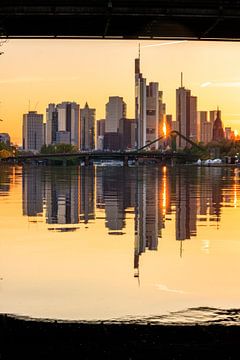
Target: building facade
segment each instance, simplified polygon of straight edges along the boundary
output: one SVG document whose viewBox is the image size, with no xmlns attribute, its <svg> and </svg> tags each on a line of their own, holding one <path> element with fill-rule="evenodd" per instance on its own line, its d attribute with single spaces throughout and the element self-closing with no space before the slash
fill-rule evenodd
<svg viewBox="0 0 240 360">
<path fill-rule="evenodd" d="M 124 102 L 122 97 L 116 96 L 112 96 L 108 98 L 110 99 L 106 105 L 106 111 L 105 132 L 108 133 L 117 133 L 119 129 L 119 122 L 121 118 L 125 118 L 126 116 L 126 109 L 127 111 L 126 103 Z"/>
<path fill-rule="evenodd" d="M 57 105 L 58 128 L 58 131 L 62 132 L 62 131 L 71 133 L 70 134 L 70 144 L 76 146 L 79 150 L 80 142 L 80 119 L 79 104 L 78 104 L 74 102 L 61 102 L 63 103 Z"/>
<path fill-rule="evenodd" d="M 57 108 L 55 104 L 51 103 L 52 104 L 49 104 L 46 110 L 46 145 L 50 145 L 55 143 L 56 141 L 56 134 L 58 130 L 58 113 Z"/>
<path fill-rule="evenodd" d="M 150 143 L 159 137 L 159 96 L 158 83 L 156 82 L 150 82 L 146 87 L 146 140 L 146 144 Z M 158 149 L 158 142 L 151 145 L 150 144 L 150 149 L 153 150 Z"/>
<path fill-rule="evenodd" d="M 28 113 L 23 115 L 23 125 L 22 129 L 23 145 L 23 150 L 28 151 L 38 152 L 40 151 L 42 146 L 43 146 L 43 115 L 39 114 L 35 111 L 29 111 Z"/>
<path fill-rule="evenodd" d="M 217 112 L 216 118 L 214 122 L 213 127 L 212 140 L 215 141 L 220 141 L 225 138 L 224 134 L 223 125 L 220 116 L 220 112 L 218 109 Z"/>
<path fill-rule="evenodd" d="M 86 103 L 84 108 L 80 110 L 80 149 L 83 150 L 88 150 L 90 151 L 95 149 L 95 123 L 96 109 L 90 108 L 89 109 L 88 103 Z"/>
<path fill-rule="evenodd" d="M 176 91 L 176 114 L 177 130 L 184 136 L 196 142 L 197 138 L 197 97 L 191 95 L 191 90 L 185 89 L 181 80 L 181 86 Z M 177 142 L 178 147 L 183 149 L 188 145 L 187 141 L 179 136 Z"/>
<path fill-rule="evenodd" d="M 137 128 L 136 132 L 137 144 L 137 148 L 143 147 L 146 143 L 146 126 L 147 122 L 146 117 L 146 102 L 147 104 L 146 95 L 146 80 L 142 75 L 140 71 L 140 55 L 139 58 L 135 59 L 135 112 L 136 126 Z"/>
</svg>

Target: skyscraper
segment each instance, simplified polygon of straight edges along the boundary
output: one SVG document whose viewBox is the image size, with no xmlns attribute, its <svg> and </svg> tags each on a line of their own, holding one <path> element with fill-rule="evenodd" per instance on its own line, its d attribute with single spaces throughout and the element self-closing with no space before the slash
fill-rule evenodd
<svg viewBox="0 0 240 360">
<path fill-rule="evenodd" d="M 94 150 L 95 148 L 95 118 L 96 110 L 92 108 L 89 108 L 88 103 L 86 103 L 84 108 L 80 110 L 80 146 L 81 150 Z"/>
<path fill-rule="evenodd" d="M 56 134 L 58 130 L 58 115 L 57 108 L 55 104 L 51 103 L 52 104 L 49 104 L 46 110 L 46 145 L 50 145 L 56 142 Z"/>
<path fill-rule="evenodd" d="M 103 150 L 104 141 L 105 127 L 105 119 L 100 119 L 98 120 L 97 121 L 97 142 L 96 146 L 98 150 Z"/>
<path fill-rule="evenodd" d="M 43 145 L 43 115 L 39 113 L 38 115 L 36 111 L 29 111 L 28 114 L 24 114 L 23 117 L 23 125 L 22 129 L 23 143 L 23 150 L 27 150 L 35 152 L 39 152 L 41 148 Z"/>
<path fill-rule="evenodd" d="M 136 124 L 135 119 L 131 119 L 121 118 L 119 124 L 120 144 L 121 150 L 132 149 L 134 149 L 135 145 Z"/>
<path fill-rule="evenodd" d="M 74 145 L 75 146 L 79 149 L 80 142 L 79 133 L 80 124 L 79 109 L 79 104 L 78 104 L 74 102 L 61 102 L 63 103 L 57 105 L 58 127 L 58 131 L 68 132 L 70 135 L 70 144 Z"/>
<path fill-rule="evenodd" d="M 208 121 L 208 112 L 206 111 L 200 111 L 198 112 L 199 130 L 199 134 L 198 139 L 205 144 L 209 143 L 212 139 L 212 135 L 213 123 L 214 122 Z"/>
<path fill-rule="evenodd" d="M 146 144 L 151 142 L 158 138 L 159 132 L 159 98 L 158 83 L 156 82 L 150 82 L 146 87 L 146 140 Z M 158 148 L 158 143 L 155 143 L 151 145 L 151 149 L 155 149 L 154 150 Z"/>
<path fill-rule="evenodd" d="M 116 96 L 111 96 L 110 98 L 109 96 L 109 101 L 106 105 L 106 111 L 105 132 L 108 133 L 117 133 L 119 128 L 119 120 L 126 117 L 126 103 L 124 102 L 122 97 Z"/>
<path fill-rule="evenodd" d="M 181 73 L 181 86 L 176 91 L 176 114 L 177 130 L 184 136 L 193 140 L 197 140 L 197 98 L 192 96 L 191 95 L 191 90 L 186 89 L 183 85 L 183 79 Z M 179 137 L 178 140 L 178 147 L 183 148 L 187 145 L 187 141 Z"/>
<path fill-rule="evenodd" d="M 220 112 L 221 111 L 217 110 L 217 115 L 213 125 L 213 141 L 218 141 L 224 139 L 224 132 L 222 122 L 220 116 Z"/>
<path fill-rule="evenodd" d="M 139 56 L 135 61 L 135 114 L 137 129 L 136 134 L 137 132 L 137 148 L 139 148 L 145 145 L 146 143 L 146 80 L 142 75 L 140 71 L 140 54 L 139 52 Z"/>
</svg>

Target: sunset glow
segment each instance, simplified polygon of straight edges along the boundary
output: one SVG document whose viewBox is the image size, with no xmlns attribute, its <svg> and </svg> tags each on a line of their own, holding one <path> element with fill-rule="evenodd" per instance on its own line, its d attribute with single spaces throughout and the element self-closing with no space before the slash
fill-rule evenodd
<svg viewBox="0 0 240 360">
<path fill-rule="evenodd" d="M 87 101 L 90 107 L 96 108 L 96 119 L 105 118 L 105 107 L 109 96 L 122 96 L 127 105 L 127 118 L 133 118 L 135 113 L 134 104 L 134 60 L 138 54 L 138 41 L 100 40 L 22 40 L 10 40 L 1 47 L 4 53 L 0 58 L 0 116 L 3 120 L 0 124 L 0 131 L 9 133 L 13 142 L 21 144 L 22 140 L 22 117 L 24 113 L 35 109 L 46 118 L 46 108 L 49 103 L 60 103 L 64 101 L 76 101 L 82 108 Z M 180 72 L 184 73 L 184 86 L 192 91 L 194 95 L 198 97 L 198 110 L 210 111 L 220 105 L 222 120 L 225 125 L 240 130 L 240 120 L 233 114 L 239 114 L 239 103 L 240 87 L 235 85 L 240 84 L 240 74 L 239 70 L 240 52 L 238 43 L 224 42 L 199 42 L 183 41 L 169 44 L 163 41 L 163 47 L 159 42 L 141 40 L 141 70 L 147 80 L 159 82 L 160 88 L 163 93 L 163 99 L 166 104 L 166 114 L 172 114 L 174 122 L 176 114 L 176 90 L 180 85 Z M 211 86 L 217 84 L 222 86 Z"/>
</svg>

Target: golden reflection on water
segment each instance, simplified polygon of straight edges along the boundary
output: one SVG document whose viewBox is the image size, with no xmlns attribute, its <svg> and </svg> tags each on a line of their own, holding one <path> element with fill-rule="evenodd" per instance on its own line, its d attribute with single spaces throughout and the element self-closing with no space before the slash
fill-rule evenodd
<svg viewBox="0 0 240 360">
<path fill-rule="evenodd" d="M 159 167 L 118 168 L 112 167 L 27 167 L 0 166 L 0 224 L 1 228 L 0 249 L 0 312 L 42 317 L 69 319 L 107 319 L 129 316 L 155 316 L 192 307 L 205 306 L 229 308 L 239 307 L 240 281 L 238 276 L 240 268 L 239 256 L 240 252 L 239 226 L 240 170 L 227 168 Z"/>
</svg>

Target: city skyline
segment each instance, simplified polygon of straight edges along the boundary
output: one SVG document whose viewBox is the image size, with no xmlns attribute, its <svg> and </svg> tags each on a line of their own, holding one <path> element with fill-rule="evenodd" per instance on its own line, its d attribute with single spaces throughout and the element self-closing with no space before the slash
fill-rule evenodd
<svg viewBox="0 0 240 360">
<path fill-rule="evenodd" d="M 12 40 L 3 46 L 5 54 L 1 56 L 0 79 L 0 117 L 4 120 L 1 124 L 1 132 L 9 132 L 14 142 L 21 143 L 20 131 L 22 114 L 27 112 L 30 100 L 30 110 L 36 110 L 40 113 L 45 113 L 46 104 L 53 102 L 59 103 L 65 100 L 78 102 L 82 108 L 87 101 L 96 111 L 96 119 L 104 118 L 104 107 L 109 96 L 119 96 L 123 97 L 128 107 L 128 117 L 134 117 L 134 80 L 132 76 L 134 69 L 133 61 L 137 54 L 138 42 L 134 41 L 53 41 L 42 40 L 34 41 Z M 167 113 L 172 114 L 175 120 L 175 90 L 180 86 L 180 71 L 184 72 L 184 83 L 198 98 L 198 111 L 208 111 L 221 106 L 223 124 L 234 129 L 240 130 L 240 112 L 238 106 L 239 71 L 238 66 L 240 54 L 235 43 L 194 42 L 185 41 L 171 44 L 165 42 L 141 41 L 141 70 L 146 76 L 149 82 L 159 82 L 159 87 L 164 93 L 164 101 L 167 105 Z M 14 61 L 18 53 L 18 63 Z M 80 56 L 81 50 L 85 56 Z"/>
</svg>

